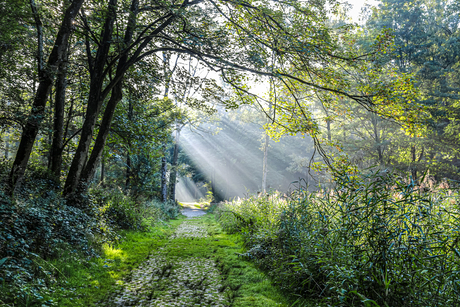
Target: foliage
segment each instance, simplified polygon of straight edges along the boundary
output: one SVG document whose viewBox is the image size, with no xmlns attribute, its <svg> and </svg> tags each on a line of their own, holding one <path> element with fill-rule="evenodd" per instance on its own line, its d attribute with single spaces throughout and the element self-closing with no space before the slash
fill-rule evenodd
<svg viewBox="0 0 460 307">
<path fill-rule="evenodd" d="M 29 171 L 21 188 L 13 199 L 5 195 L 4 191 L 0 190 L 0 302 L 23 306 L 32 305 L 40 302 L 46 304 L 45 298 L 49 293 L 51 288 L 56 287 L 57 280 L 62 280 L 63 271 L 50 264 L 58 258 L 69 257 L 77 261 L 87 261 L 93 258 L 98 258 L 104 244 L 113 243 L 120 239 L 118 228 L 144 230 L 157 224 L 159 220 L 166 221 L 179 215 L 179 208 L 174 204 L 161 204 L 156 202 L 138 203 L 126 196 L 119 190 L 108 190 L 98 189 L 87 195 L 80 195 L 80 201 L 85 203 L 84 210 L 70 205 L 60 196 L 56 178 L 46 169 L 39 167 Z M 0 169 L 3 180 L 7 175 L 8 163 L 4 163 Z"/>
<path fill-rule="evenodd" d="M 156 221 L 160 220 L 163 221 L 167 221 L 173 219 L 177 219 L 180 215 L 181 207 L 174 201 L 170 200 L 166 202 L 161 202 L 157 200 L 154 200 L 147 203 L 146 206 L 147 210 L 149 210 L 151 217 Z"/>
<path fill-rule="evenodd" d="M 226 231 L 242 233 L 247 249 L 245 256 L 255 261 L 258 265 L 267 270 L 283 289 L 305 297 L 321 297 L 323 301 L 336 306 L 359 306 L 372 304 L 380 306 L 434 306 L 459 304 L 458 270 L 460 256 L 456 244 L 459 239 L 458 191 L 451 189 L 445 181 L 436 186 L 431 178 L 427 178 L 419 187 L 412 181 L 406 181 L 387 172 L 371 172 L 367 175 L 339 176 L 335 189 L 309 194 L 302 186 L 285 201 L 277 196 L 245 199 L 224 205 L 220 210 L 220 221 Z"/>
<path fill-rule="evenodd" d="M 39 169 L 30 174 L 15 201 L 0 191 L 0 259 L 4 260 L 0 269 L 0 281 L 2 285 L 0 301 L 25 306 L 37 300 L 42 300 L 42 292 L 55 283 L 56 276 L 43 267 L 42 263 L 60 256 L 65 249 L 74 252 L 79 251 L 82 257 L 94 257 L 97 253 L 95 241 L 103 239 L 113 239 L 114 235 L 110 229 L 102 229 L 94 213 L 89 213 L 78 208 L 66 205 L 65 201 L 50 186 L 54 186 L 56 181 L 36 176 L 44 173 Z"/>
<path fill-rule="evenodd" d="M 414 2 L 403 0 L 383 0 L 378 6 L 369 10 L 369 17 L 363 29 L 365 33 L 375 33 L 385 29 L 391 29 L 394 37 L 394 46 L 382 59 L 386 66 L 394 67 L 397 74 L 411 73 L 414 77 L 415 84 L 420 94 L 414 101 L 422 105 L 431 114 L 426 126 L 413 130 L 412 137 L 401 133 L 398 129 L 387 134 L 387 142 L 373 142 L 376 148 L 381 147 L 388 149 L 388 154 L 383 158 L 388 159 L 387 165 L 395 165 L 400 169 L 408 169 L 412 172 L 412 176 L 416 179 L 418 170 L 420 174 L 429 169 L 431 174 L 439 179 L 446 177 L 458 180 L 458 140 L 457 133 L 451 133 L 457 130 L 458 114 L 458 101 L 460 97 L 460 88 L 458 80 L 458 73 L 460 57 L 458 4 L 451 1 L 439 1 L 425 0 Z M 362 35 L 360 45 L 364 46 L 368 43 L 368 35 Z M 353 116 L 352 125 L 360 126 L 360 119 Z M 377 126 L 376 133 L 380 130 Z"/>
</svg>

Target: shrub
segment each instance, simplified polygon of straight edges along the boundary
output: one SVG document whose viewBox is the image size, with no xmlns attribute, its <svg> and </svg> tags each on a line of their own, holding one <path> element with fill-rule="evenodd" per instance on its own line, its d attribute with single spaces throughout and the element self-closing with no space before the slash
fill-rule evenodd
<svg viewBox="0 0 460 307">
<path fill-rule="evenodd" d="M 458 204 L 458 193 L 442 184 L 443 189 L 428 188 L 426 182 L 419 186 L 383 172 L 351 177 L 347 176 L 339 177 L 334 189 L 310 194 L 301 186 L 286 203 L 278 197 L 245 199 L 224 205 L 218 212 L 223 227 L 229 231 L 242 233 L 248 251 L 243 255 L 252 259 L 263 268 L 268 270 L 275 280 L 283 289 L 305 297 L 321 297 L 329 304 L 340 306 L 451 306 L 459 304 L 460 281 L 460 255 L 457 245 L 460 240 L 460 216 Z"/>
<path fill-rule="evenodd" d="M 77 208 L 66 205 L 65 201 L 60 198 L 59 194 L 51 190 L 44 191 L 38 187 L 43 187 L 40 182 L 35 182 L 34 185 L 27 184 L 17 196 L 15 202 L 1 191 L 0 198 L 0 302 L 9 303 L 20 306 L 24 306 L 34 303 L 43 299 L 41 293 L 55 281 L 52 273 L 43 269 L 39 262 L 45 262 L 49 259 L 59 257 L 61 252 L 65 249 L 80 253 L 85 257 L 95 256 L 96 252 L 92 243 L 94 237 L 101 234 L 97 221 L 94 216 Z M 27 191 L 31 193 L 26 199 Z"/>
<path fill-rule="evenodd" d="M 157 200 L 153 200 L 145 204 L 148 211 L 151 217 L 150 218 L 154 220 L 158 220 L 167 221 L 171 219 L 176 219 L 181 213 L 181 209 L 179 205 L 175 202 L 170 200 L 166 202 L 161 202 Z"/>
<path fill-rule="evenodd" d="M 159 221 L 166 221 L 177 218 L 180 213 L 180 208 L 175 202 L 171 201 L 163 203 L 159 201 L 155 200 L 139 203 L 123 193 L 120 189 L 114 189 L 104 190 L 98 189 L 91 192 L 99 207 L 99 211 L 102 217 L 101 218 L 114 227 L 122 229 L 144 230 L 149 226 Z"/>
<path fill-rule="evenodd" d="M 44 301 L 43 295 L 50 289 L 63 274 L 49 263 L 50 259 L 70 254 L 78 261 L 85 262 L 93 257 L 97 257 L 102 243 L 112 243 L 118 240 L 117 228 L 127 229 L 144 230 L 153 223 L 177 217 L 180 213 L 179 207 L 174 202 L 162 203 L 158 202 L 140 203 L 127 196 L 119 189 L 92 189 L 88 195 L 76 194 L 71 202 L 76 206 L 71 206 L 60 195 L 60 188 L 57 179 L 45 169 L 36 167 L 27 172 L 21 189 L 15 194 L 14 199 L 10 198 L 0 188 L 0 304 L 9 304 L 17 306 L 46 306 L 52 303 Z M 0 182 L 5 182 L 8 167 L 7 162 L 0 162 Z"/>
</svg>

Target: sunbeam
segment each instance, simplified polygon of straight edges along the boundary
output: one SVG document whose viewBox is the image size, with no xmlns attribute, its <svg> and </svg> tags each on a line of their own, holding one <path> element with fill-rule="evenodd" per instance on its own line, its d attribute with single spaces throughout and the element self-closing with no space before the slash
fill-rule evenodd
<svg viewBox="0 0 460 307">
<path fill-rule="evenodd" d="M 221 110 L 219 114 L 220 121 L 208 127 L 212 131 L 219 130 L 218 133 L 199 133 L 189 130 L 182 133 L 180 141 L 180 146 L 183 151 L 193 163 L 199 173 L 204 174 L 204 181 L 208 182 L 216 200 L 228 199 L 237 196 L 242 197 L 250 193 L 261 192 L 264 153 L 262 149 L 265 134 L 260 124 L 256 122 L 257 118 L 254 118 L 254 122 L 245 121 L 238 119 L 238 113 L 231 116 Z M 294 160 L 293 155 L 308 157 L 312 154 L 312 143 L 310 139 L 290 136 L 284 138 L 279 142 L 270 142 L 268 154 L 268 175 L 267 190 L 279 190 L 283 191 L 289 188 L 290 183 L 303 177 L 309 172 L 305 170 L 292 172 Z M 202 198 L 206 191 L 202 186 L 188 178 L 179 179 L 178 201 L 186 201 L 197 200 L 196 193 Z"/>
</svg>

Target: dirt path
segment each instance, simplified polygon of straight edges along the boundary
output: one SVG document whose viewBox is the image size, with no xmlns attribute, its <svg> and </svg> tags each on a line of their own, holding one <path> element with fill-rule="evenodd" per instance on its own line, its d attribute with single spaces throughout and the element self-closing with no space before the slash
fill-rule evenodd
<svg viewBox="0 0 460 307">
<path fill-rule="evenodd" d="M 130 277 L 119 283 L 119 289 L 112 294 L 110 299 L 100 306 L 113 306 L 166 307 L 173 306 L 188 307 L 197 306 L 236 307 L 260 307 L 289 306 L 281 302 L 285 300 L 273 287 L 268 279 L 250 264 L 237 257 L 242 248 L 235 244 L 234 239 L 224 233 L 211 215 L 193 205 L 187 205 L 182 212 L 187 218 L 177 226 L 165 245 L 152 252 L 144 263 L 130 273 Z"/>
<path fill-rule="evenodd" d="M 187 247 L 192 243 L 197 247 L 210 239 L 207 229 L 194 219 L 207 213 L 202 210 L 193 208 L 185 208 L 182 213 L 189 218 L 178 226 L 172 235 L 167 245 L 152 253 L 144 264 L 132 272 L 131 277 L 126 283 L 123 289 L 117 292 L 110 302 L 113 306 L 210 306 L 224 307 L 232 305 L 232 289 L 225 285 L 218 263 L 213 259 L 206 259 L 190 256 Z"/>
</svg>

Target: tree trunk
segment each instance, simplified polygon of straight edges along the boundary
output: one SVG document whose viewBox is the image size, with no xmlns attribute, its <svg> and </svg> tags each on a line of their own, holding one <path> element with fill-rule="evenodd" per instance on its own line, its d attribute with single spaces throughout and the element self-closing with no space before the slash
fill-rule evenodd
<svg viewBox="0 0 460 307">
<path fill-rule="evenodd" d="M 95 125 L 103 102 L 102 91 L 105 73 L 104 68 L 107 60 L 112 38 L 114 23 L 116 16 L 117 0 L 110 0 L 108 7 L 108 11 L 103 30 L 101 42 L 96 55 L 94 66 L 90 68 L 91 81 L 86 113 L 82 129 L 79 143 L 68 173 L 63 192 L 64 196 L 68 196 L 75 191 L 79 182 L 81 174 L 85 165 L 94 130 Z M 89 54 L 88 62 L 92 62 Z"/>
<path fill-rule="evenodd" d="M 94 63 L 94 69 L 91 70 L 91 78 L 90 91 L 85 121 L 82 130 L 79 144 L 72 162 L 63 192 L 64 196 L 68 197 L 75 192 L 78 186 L 80 192 L 84 192 L 92 179 L 103 149 L 114 110 L 117 104 L 121 100 L 122 94 L 122 80 L 127 69 L 147 54 L 140 55 L 154 37 L 171 24 L 176 17 L 176 14 L 168 14 L 170 17 L 147 35 L 138 41 L 142 41 L 139 46 L 133 53 L 128 61 L 128 53 L 131 40 L 134 31 L 137 12 L 138 0 L 132 0 L 131 8 L 132 12 L 130 15 L 125 35 L 125 43 L 118 62 L 116 75 L 106 87 L 102 90 L 104 78 L 106 74 L 105 65 L 108 59 L 108 52 L 113 39 L 112 34 L 116 11 L 117 0 L 110 0 L 109 5 L 109 13 L 106 20 L 100 45 Z M 95 146 L 87 163 L 86 163 L 96 121 L 100 111 L 103 101 L 111 90 L 112 94 L 105 111 Z M 184 7 L 188 4 L 188 0 L 185 0 L 181 6 Z M 92 62 L 89 55 L 88 60 Z"/>
<path fill-rule="evenodd" d="M 50 152 L 50 169 L 53 174 L 58 178 L 60 177 L 62 162 L 63 141 L 64 135 L 64 123 L 65 103 L 67 83 L 67 73 L 68 53 L 66 50 L 65 59 L 59 66 L 58 73 L 58 78 L 56 82 L 56 91 L 54 109 L 53 135 L 52 144 Z"/>
<path fill-rule="evenodd" d="M 104 185 L 105 177 L 105 159 L 103 156 L 101 159 L 101 167 L 100 184 L 103 185 Z"/>
<path fill-rule="evenodd" d="M 161 160 L 161 201 L 165 203 L 168 199 L 168 192 L 167 171 L 167 165 L 166 152 L 167 154 L 166 145 L 166 141 L 163 145 L 163 156 Z M 164 51 L 163 56 L 163 66 L 165 82 L 164 98 L 168 98 L 172 72 L 169 70 L 170 59 L 170 54 Z"/>
<path fill-rule="evenodd" d="M 327 119 L 326 121 L 327 129 L 327 137 L 329 142 L 333 141 L 332 140 L 331 125 L 331 120 Z"/>
<path fill-rule="evenodd" d="M 167 170 L 166 151 L 166 144 L 163 144 L 163 152 L 165 153 L 162 158 L 161 161 L 161 200 L 162 202 L 166 202 L 167 200 Z"/>
<path fill-rule="evenodd" d="M 416 182 L 417 180 L 417 171 L 415 163 L 417 162 L 416 157 L 416 147 L 417 146 L 413 145 L 411 147 L 411 158 L 412 156 L 411 170 L 412 180 Z"/>
<path fill-rule="evenodd" d="M 169 188 L 169 199 L 173 201 L 175 201 L 176 184 L 177 178 L 177 165 L 179 149 L 179 143 L 181 128 L 183 128 L 178 126 L 180 125 L 176 125 L 176 137 L 175 141 L 173 157 L 170 175 Z"/>
<path fill-rule="evenodd" d="M 112 91 L 111 97 L 107 105 L 103 116 L 98 134 L 92 151 L 89 159 L 81 173 L 81 176 L 78 183 L 78 191 L 82 193 L 86 191 L 95 173 L 96 169 L 99 164 L 108 134 L 109 134 L 111 121 L 112 121 L 115 109 L 118 103 L 122 98 L 122 86 L 118 84 Z"/>
<path fill-rule="evenodd" d="M 65 12 L 65 14 L 48 60 L 46 69 L 43 69 L 33 103 L 32 108 L 21 136 L 21 139 L 9 177 L 8 183 L 9 193 L 12 194 L 20 185 L 26 169 L 31 152 L 43 118 L 46 104 L 52 85 L 56 68 L 64 58 L 65 53 L 68 47 L 69 38 L 73 28 L 73 20 L 83 4 L 84 0 L 73 0 Z"/>
<path fill-rule="evenodd" d="M 381 165 L 385 164 L 383 162 L 383 152 L 381 144 L 381 141 L 380 132 L 378 128 L 378 115 L 374 114 L 372 114 L 372 118 L 371 119 L 373 127 L 374 137 L 375 141 L 377 145 L 377 151 L 379 164 Z"/>
<path fill-rule="evenodd" d="M 268 170 L 268 153 L 269 141 L 269 137 L 267 133 L 265 133 L 264 153 L 263 162 L 263 168 L 262 187 L 262 192 L 265 193 L 266 193 L 266 182 Z"/>
<path fill-rule="evenodd" d="M 80 192 L 85 192 L 94 176 L 96 169 L 101 157 L 110 128 L 110 126 L 117 104 L 122 99 L 123 95 L 122 87 L 123 77 L 126 70 L 125 65 L 129 56 L 125 52 L 124 55 L 120 57 L 117 67 L 116 77 L 120 80 L 113 88 L 110 99 L 106 106 L 97 137 L 89 159 L 81 174 L 78 185 Z M 125 33 L 124 44 L 125 48 L 129 47 L 133 35 L 138 9 L 138 0 L 133 0 L 131 6 L 132 13 Z"/>
<path fill-rule="evenodd" d="M 263 167 L 262 186 L 262 192 L 266 194 L 267 184 L 268 164 L 268 156 L 269 138 L 270 140 L 269 135 L 265 132 L 264 152 L 263 163 Z M 270 98 L 269 107 L 269 111 L 268 111 L 271 115 L 272 103 L 271 99 Z M 267 118 L 267 123 L 271 120 Z"/>
<path fill-rule="evenodd" d="M 127 143 L 128 143 L 127 157 L 126 162 L 126 178 L 125 187 L 127 191 L 129 189 L 131 174 L 131 159 L 130 155 L 131 147 L 131 143 L 129 139 L 128 139 Z M 130 98 L 128 102 L 128 121 L 131 122 L 132 122 L 133 118 L 133 107 L 131 97 Z"/>
<path fill-rule="evenodd" d="M 8 159 L 9 157 L 9 153 L 10 141 L 9 143 L 10 137 L 9 132 L 9 128 L 6 129 L 5 146 L 5 159 Z"/>
</svg>

